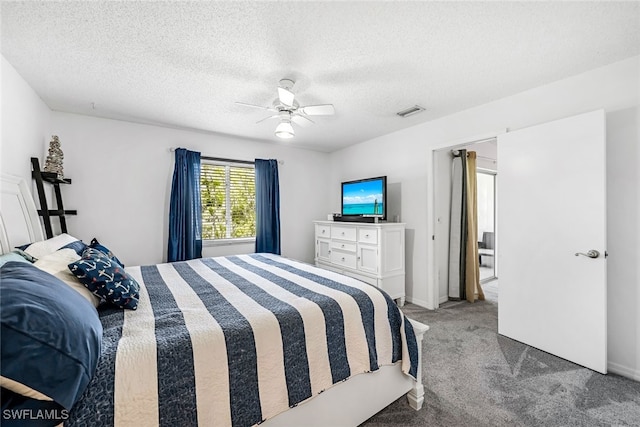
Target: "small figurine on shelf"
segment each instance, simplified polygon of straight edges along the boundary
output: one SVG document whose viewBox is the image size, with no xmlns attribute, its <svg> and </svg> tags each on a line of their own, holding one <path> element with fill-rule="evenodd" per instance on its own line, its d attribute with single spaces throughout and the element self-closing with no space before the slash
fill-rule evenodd
<svg viewBox="0 0 640 427">
<path fill-rule="evenodd" d="M 43 171 L 51 173 L 55 173 L 60 180 L 64 179 L 63 172 L 63 161 L 64 155 L 62 151 L 60 145 L 59 137 L 53 134 L 48 151 L 48 155 L 46 159 L 45 165 Z"/>
</svg>

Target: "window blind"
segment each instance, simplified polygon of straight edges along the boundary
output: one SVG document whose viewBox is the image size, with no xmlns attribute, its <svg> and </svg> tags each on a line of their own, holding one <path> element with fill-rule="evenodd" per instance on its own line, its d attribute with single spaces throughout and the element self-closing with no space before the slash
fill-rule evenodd
<svg viewBox="0 0 640 427">
<path fill-rule="evenodd" d="M 201 165 L 201 192 L 203 215 L 203 239 L 227 239 L 255 237 L 255 172 L 252 164 L 237 164 L 229 162 L 215 162 L 203 161 Z"/>
</svg>

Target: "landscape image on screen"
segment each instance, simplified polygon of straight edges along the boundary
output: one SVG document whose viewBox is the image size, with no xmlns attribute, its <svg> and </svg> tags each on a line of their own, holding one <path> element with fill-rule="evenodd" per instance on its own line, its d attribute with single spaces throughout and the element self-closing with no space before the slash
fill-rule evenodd
<svg viewBox="0 0 640 427">
<path fill-rule="evenodd" d="M 383 180 L 373 180 L 363 182 L 343 183 L 343 202 L 342 215 L 383 215 L 384 211 L 383 200 Z"/>
</svg>

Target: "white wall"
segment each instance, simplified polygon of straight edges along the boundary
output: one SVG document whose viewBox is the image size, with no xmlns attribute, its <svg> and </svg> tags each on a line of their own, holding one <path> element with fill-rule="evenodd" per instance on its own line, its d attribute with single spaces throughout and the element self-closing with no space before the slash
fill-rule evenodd
<svg viewBox="0 0 640 427">
<path fill-rule="evenodd" d="M 608 279 L 608 353 L 610 370 L 640 381 L 640 210 L 640 175 L 639 171 L 640 157 L 640 106 L 609 112 L 606 117 L 607 123 L 607 187 Z"/>
<path fill-rule="evenodd" d="M 438 290 L 435 245 L 431 237 L 436 234 L 434 205 L 433 150 L 476 140 L 498 133 L 500 129 L 518 129 L 602 108 L 607 112 L 609 144 L 608 153 L 614 159 L 621 157 L 618 150 L 627 151 L 628 146 L 636 147 L 626 162 L 638 161 L 638 121 L 630 119 L 640 102 L 640 58 L 638 56 L 509 97 L 387 135 L 332 153 L 331 200 L 335 210 L 339 202 L 339 184 L 346 178 L 360 178 L 375 174 L 387 174 L 401 189 L 402 220 L 407 223 L 407 300 L 431 308 L 437 308 Z M 640 379 L 640 303 L 637 290 L 640 268 L 637 262 L 611 262 L 609 264 L 608 284 L 610 301 L 633 300 L 625 305 L 626 312 L 621 315 L 617 307 L 611 307 L 608 325 L 611 369 Z M 635 260 L 640 259 L 638 252 L 638 175 L 630 179 L 615 179 L 619 184 L 615 189 L 609 188 L 608 211 L 608 231 L 610 248 L 618 248 L 617 253 L 629 253 Z M 610 158 L 608 177 L 610 181 L 623 173 Z M 634 205 L 635 216 L 619 210 L 628 204 Z M 630 200 L 620 201 L 629 194 L 636 195 Z M 630 239 L 625 233 L 635 236 Z"/>
<path fill-rule="evenodd" d="M 168 212 L 174 155 L 169 148 L 179 147 L 200 151 L 202 155 L 251 161 L 256 158 L 275 158 L 282 162 L 279 166 L 281 213 L 282 255 L 312 262 L 314 257 L 312 220 L 325 218 L 327 196 L 324 176 L 328 165 L 328 154 L 298 149 L 291 146 L 254 141 L 226 136 L 201 133 L 58 112 L 53 112 L 52 127 L 60 138 L 65 157 L 65 175 L 73 179 L 73 185 L 64 188 L 65 207 L 78 210 L 78 216 L 68 218 L 69 231 L 85 241 L 95 237 L 113 250 L 124 262 L 132 265 L 156 263 L 166 260 L 166 250 L 168 234 Z M 203 256 L 253 252 L 253 245 L 238 246 L 204 247 Z"/>
<path fill-rule="evenodd" d="M 49 134 L 50 110 L 46 105 L 2 55 L 0 72 L 1 76 L 1 90 L 2 96 L 0 118 L 1 133 L 0 146 L 0 172 L 20 176 L 28 182 L 31 182 L 31 172 L 30 157 L 37 157 L 42 158 L 51 136 Z"/>
</svg>

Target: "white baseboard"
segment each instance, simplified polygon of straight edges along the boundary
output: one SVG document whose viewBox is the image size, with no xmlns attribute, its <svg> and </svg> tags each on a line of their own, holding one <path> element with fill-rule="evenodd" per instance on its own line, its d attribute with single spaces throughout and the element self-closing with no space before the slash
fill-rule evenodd
<svg viewBox="0 0 640 427">
<path fill-rule="evenodd" d="M 614 362 L 608 362 L 607 366 L 608 372 L 620 375 L 631 379 L 636 381 L 640 381 L 640 370 L 635 370 L 621 365 Z"/>
<path fill-rule="evenodd" d="M 446 295 L 442 296 L 440 296 L 439 300 L 439 304 L 442 304 L 448 301 L 449 299 L 450 298 Z"/>
<path fill-rule="evenodd" d="M 430 309 L 427 302 L 422 300 L 407 296 L 405 301 L 419 306 L 428 309 Z"/>
</svg>

